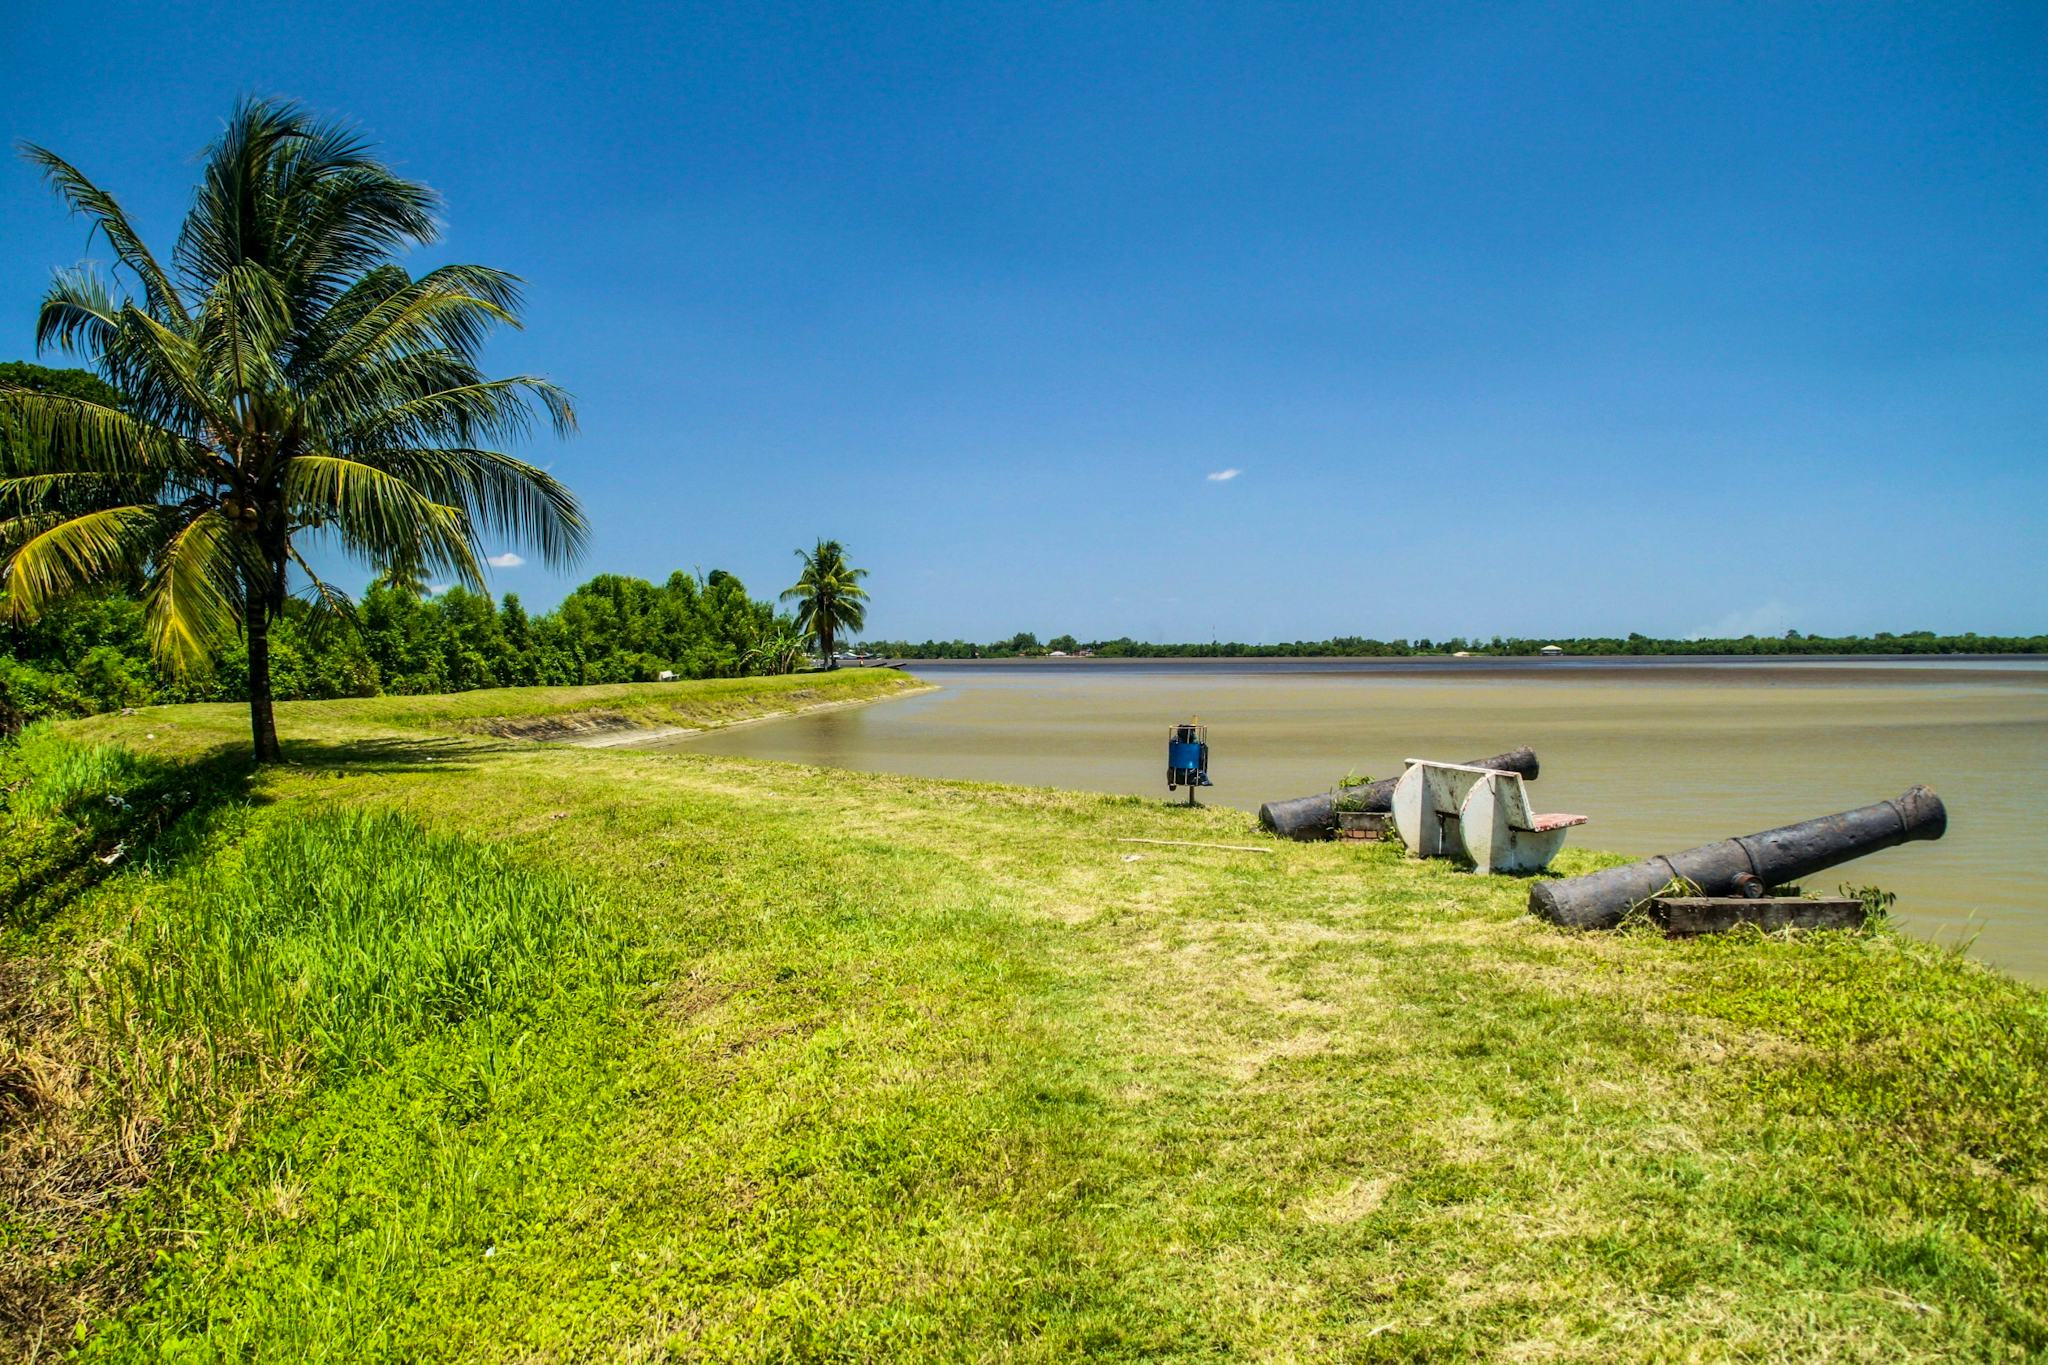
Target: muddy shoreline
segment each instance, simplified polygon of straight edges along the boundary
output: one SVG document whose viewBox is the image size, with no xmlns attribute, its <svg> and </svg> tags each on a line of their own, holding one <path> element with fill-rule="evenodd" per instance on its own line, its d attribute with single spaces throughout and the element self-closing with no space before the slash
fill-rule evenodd
<svg viewBox="0 0 2048 1365">
<path fill-rule="evenodd" d="M 682 725 L 661 723 L 659 716 L 636 715 L 617 710 L 599 709 L 551 716 L 511 717 L 480 723 L 480 731 L 499 737 L 588 748 L 644 748 L 714 731 L 720 731 L 824 711 L 861 707 L 898 698 L 920 695 L 937 689 L 937 684 L 930 684 L 870 697 L 815 701 L 709 723 Z"/>
</svg>

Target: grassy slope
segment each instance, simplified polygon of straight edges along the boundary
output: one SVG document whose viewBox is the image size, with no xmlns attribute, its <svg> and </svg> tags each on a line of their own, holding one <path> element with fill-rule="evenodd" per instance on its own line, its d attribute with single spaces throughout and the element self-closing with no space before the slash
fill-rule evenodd
<svg viewBox="0 0 2048 1365">
<path fill-rule="evenodd" d="M 532 721 L 628 728 L 673 727 L 703 729 L 821 706 L 874 700 L 927 686 L 908 674 L 888 669 L 848 669 L 829 674 L 584 687 L 512 688 L 420 697 L 383 697 L 354 701 L 286 705 L 280 708 L 280 723 L 310 737 L 377 727 L 495 733 Z M 153 714 L 177 714 L 176 707 Z"/>
<path fill-rule="evenodd" d="M 2048 1135 L 2041 1130 L 2048 1024 L 2042 993 L 1891 934 L 1691 943 L 1554 933 L 1520 913 L 1526 887 L 1349 846 L 1276 846 L 1271 856 L 1114 843 L 1113 835 L 1248 842 L 1245 816 L 1129 800 L 440 735 L 399 739 L 409 702 L 295 706 L 283 720 L 298 767 L 265 774 L 151 857 L 14 942 L 46 1005 L 43 1036 L 128 1079 L 87 1091 L 63 1120 L 87 1135 L 120 1105 L 152 1181 L 80 1219 L 19 1200 L 6 1244 L 70 1280 L 73 1307 L 120 1310 L 85 1349 L 99 1358 L 511 1358 L 1412 1357 L 1420 1352 L 1587 1358 L 1722 1355 L 2023 1357 L 2048 1350 Z M 189 758 L 240 732 L 230 709 L 85 722 L 71 732 Z M 490 706 L 452 698 L 433 722 L 475 724 Z M 346 933 L 277 906 L 341 906 Z M 320 850 L 349 872 L 316 886 Z M 432 999 L 422 1019 L 376 1001 Z M 309 1008 L 348 986 L 349 1009 Z"/>
</svg>

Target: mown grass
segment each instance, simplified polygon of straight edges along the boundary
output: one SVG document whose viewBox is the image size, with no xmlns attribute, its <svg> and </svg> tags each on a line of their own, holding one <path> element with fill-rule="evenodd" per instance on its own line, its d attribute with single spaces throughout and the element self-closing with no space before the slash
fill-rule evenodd
<svg viewBox="0 0 2048 1365">
<path fill-rule="evenodd" d="M 710 728 L 826 705 L 872 701 L 929 687 L 912 675 L 887 668 L 851 668 L 826 672 L 677 683 L 625 684 L 573 687 L 487 689 L 455 694 L 415 697 L 383 697 L 336 703 L 315 703 L 302 708 L 329 723 L 388 726 L 401 729 L 444 728 L 475 733 L 500 733 L 521 728 L 521 722 L 550 722 L 561 730 L 670 726 L 692 729 Z M 533 737 L 545 738 L 558 731 L 550 726 L 534 725 Z"/>
<path fill-rule="evenodd" d="M 1117 836 L 1249 842 L 1243 815 L 1128 800 L 665 755 L 416 737 L 344 704 L 298 711 L 286 728 L 298 760 L 183 818 L 137 860 L 16 941 L 14 967 L 38 983 L 37 1045 L 86 1069 L 73 1097 L 28 1118 L 78 1137 L 141 1127 L 140 1175 L 81 1215 L 16 1197 L 6 1234 L 58 1329 L 92 1359 L 785 1359 L 2032 1358 L 2048 1350 L 2048 1161 L 2039 1129 L 2048 1033 L 2041 992 L 1891 932 L 1713 940 L 1559 934 L 1522 914 L 1526 884 L 1406 861 L 1387 849 L 1276 845 L 1269 855 L 1113 843 Z M 237 734 L 231 710 L 85 722 L 62 742 L 121 741 L 158 766 Z M 79 775 L 55 810 L 87 809 L 117 757 L 44 762 Z"/>
</svg>

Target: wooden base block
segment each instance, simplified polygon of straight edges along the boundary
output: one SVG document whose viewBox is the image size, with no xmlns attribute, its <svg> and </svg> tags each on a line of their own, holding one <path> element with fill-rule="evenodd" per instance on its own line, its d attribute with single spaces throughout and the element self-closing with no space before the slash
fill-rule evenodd
<svg viewBox="0 0 2048 1365">
<path fill-rule="evenodd" d="M 1392 813 L 1382 812 L 1337 811 L 1338 834 L 1339 838 L 1373 841 L 1382 841 L 1390 837 L 1393 826 Z"/>
<path fill-rule="evenodd" d="M 1790 928 L 1838 929 L 1863 927 L 1868 913 L 1862 901 L 1851 899 L 1814 899 L 1795 897 L 1761 898 L 1696 898 L 1656 897 L 1649 902 L 1651 915 L 1674 937 L 1722 932 L 1748 923 L 1770 932 Z"/>
</svg>

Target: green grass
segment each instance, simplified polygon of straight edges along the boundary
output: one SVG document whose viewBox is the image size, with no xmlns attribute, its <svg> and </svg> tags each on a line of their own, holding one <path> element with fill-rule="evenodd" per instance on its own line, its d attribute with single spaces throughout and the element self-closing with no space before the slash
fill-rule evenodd
<svg viewBox="0 0 2048 1365">
<path fill-rule="evenodd" d="M 300 1054 L 322 1075 L 348 1075 L 375 1065 L 394 1048 L 478 1017 L 525 1008 L 560 986 L 566 965 L 604 980 L 617 976 L 617 945 L 605 939 L 595 906 L 572 886 L 518 865 L 494 850 L 435 836 L 390 812 L 357 810 L 259 824 L 238 840 L 236 853 L 154 886 L 111 948 L 99 982 L 110 1021 L 148 1036 L 122 1037 L 118 1051 L 140 1054 L 190 1042 L 220 1071 L 239 1059 L 266 1060 Z"/>
<path fill-rule="evenodd" d="M 524 722 L 546 721 L 597 728 L 709 728 L 831 704 L 849 704 L 885 698 L 926 687 L 919 679 L 893 669 L 857 668 L 773 677 L 574 687 L 488 689 L 425 697 L 383 697 L 349 702 L 300 704 L 280 709 L 287 719 L 300 712 L 329 723 L 378 725 L 403 729 L 436 728 L 478 733 L 502 733 Z M 544 727 L 536 727 L 536 737 L 548 737 Z"/>
<path fill-rule="evenodd" d="M 31 739 L 7 818 L 52 849 L 85 839 L 115 786 L 188 795 L 176 818 L 135 827 L 137 853 L 7 939 L 17 997 L 0 1068 L 10 1198 L 0 1245 L 0 1304 L 14 1286 L 20 1332 L 101 1360 L 814 1359 L 2035 1358 L 2048 1351 L 2048 1007 L 2033 988 L 1891 932 L 1669 942 L 1652 935 L 1569 936 L 1522 914 L 1527 884 L 1403 860 L 1387 848 L 1275 845 L 1271 855 L 1115 843 L 1116 836 L 1249 842 L 1245 816 L 1131 800 L 470 737 L 456 730 L 509 715 L 580 714 L 640 698 L 579 694 L 310 704 L 285 714 L 290 765 L 248 781 L 208 757 L 241 726 L 232 709 L 193 708 L 84 722 Z M 669 684 L 669 714 L 745 715 L 787 704 L 787 695 Z"/>
</svg>

